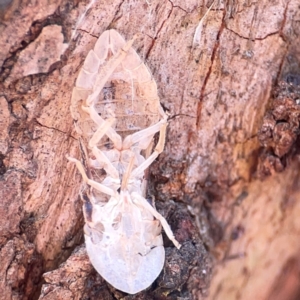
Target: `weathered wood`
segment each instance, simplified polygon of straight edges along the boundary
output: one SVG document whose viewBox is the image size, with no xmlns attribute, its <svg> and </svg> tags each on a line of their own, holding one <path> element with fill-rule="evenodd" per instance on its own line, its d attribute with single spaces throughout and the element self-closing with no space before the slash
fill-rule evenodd
<svg viewBox="0 0 300 300">
<path fill-rule="evenodd" d="M 157 83 L 161 102 L 171 116 L 168 128 L 165 150 L 150 169 L 148 194 L 155 197 L 158 211 L 166 217 L 183 248 L 178 252 L 166 239 L 166 264 L 162 273 L 151 289 L 126 299 L 155 299 L 163 296 L 169 299 L 202 299 L 207 295 L 207 299 L 295 299 L 299 293 L 299 233 L 299 188 L 298 114 L 297 103 L 299 79 L 299 1 L 261 1 L 254 3 L 239 1 L 216 2 L 203 22 L 199 45 L 193 45 L 194 34 L 201 18 L 212 3 L 198 0 L 176 1 L 68 1 L 43 1 L 23 3 L 17 0 L 1 7 L 0 40 L 0 189 L 0 299 L 105 299 L 120 298 L 125 296 L 108 286 L 92 269 L 82 246 L 82 233 L 83 219 L 79 194 L 81 179 L 75 167 L 65 159 L 66 153 L 79 158 L 77 139 L 69 109 L 74 83 L 85 57 L 103 31 L 114 27 L 128 40 L 138 32 L 143 33 L 133 46 L 148 65 Z M 277 105 L 284 105 L 285 113 L 281 119 L 274 116 Z M 285 100 L 281 103 L 276 92 L 283 85 L 286 89 Z M 43 273 L 47 284 L 42 287 Z"/>
</svg>

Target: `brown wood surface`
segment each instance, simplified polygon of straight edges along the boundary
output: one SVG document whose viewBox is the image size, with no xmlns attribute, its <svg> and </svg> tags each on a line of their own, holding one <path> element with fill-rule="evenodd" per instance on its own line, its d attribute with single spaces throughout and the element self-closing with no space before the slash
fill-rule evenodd
<svg viewBox="0 0 300 300">
<path fill-rule="evenodd" d="M 300 232 L 299 135 L 300 63 L 300 0 L 253 1 L 242 0 L 216 1 L 204 20 L 198 38 L 200 44 L 193 44 L 194 35 L 200 20 L 212 3 L 200 0 L 138 1 L 129 0 L 119 1 L 37 1 L 7 0 L 0 4 L 0 171 L 0 299 L 141 299 L 292 300 L 300 298 Z M 82 180 L 74 165 L 65 158 L 66 153 L 79 158 L 78 143 L 69 108 L 73 86 L 83 61 L 101 33 L 108 28 L 114 28 L 128 40 L 138 31 L 142 35 L 133 46 L 149 67 L 157 83 L 162 105 L 170 114 L 165 150 L 151 167 L 149 179 L 149 196 L 155 196 L 158 211 L 166 217 L 183 249 L 178 252 L 165 237 L 166 263 L 162 274 L 149 290 L 134 296 L 127 296 L 107 285 L 90 265 L 84 247 L 82 205 L 79 195 Z"/>
</svg>

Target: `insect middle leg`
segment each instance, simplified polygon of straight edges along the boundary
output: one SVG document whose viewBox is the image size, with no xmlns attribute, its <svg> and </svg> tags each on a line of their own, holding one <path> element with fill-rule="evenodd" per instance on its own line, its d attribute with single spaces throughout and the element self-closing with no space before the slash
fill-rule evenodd
<svg viewBox="0 0 300 300">
<path fill-rule="evenodd" d="M 159 132 L 164 124 L 167 124 L 167 115 L 165 115 L 165 116 L 162 120 L 155 124 L 145 129 L 141 130 L 126 137 L 123 143 L 123 148 L 128 149 L 132 147 L 135 144 L 139 143 L 138 149 L 146 149 L 148 146 L 155 133 Z"/>
<path fill-rule="evenodd" d="M 103 153 L 98 149 L 96 145 L 101 138 L 105 135 L 107 131 L 112 125 L 115 120 L 116 119 L 112 118 L 104 121 L 94 134 L 89 143 L 89 147 L 92 148 L 92 152 L 96 157 L 104 166 L 104 168 L 107 172 L 112 178 L 112 180 L 119 180 L 119 174 L 117 170 Z M 96 189 L 106 194 L 113 196 L 115 195 L 115 191 L 112 189 L 106 186 L 88 178 L 81 162 L 74 158 L 67 156 L 67 159 L 75 163 L 85 182 Z"/>
<path fill-rule="evenodd" d="M 112 189 L 102 184 L 88 178 L 85 171 L 83 166 L 81 162 L 78 160 L 72 157 L 67 156 L 67 159 L 70 161 L 75 163 L 77 168 L 81 174 L 83 178 L 83 179 L 86 183 L 99 191 L 111 196 L 115 196 L 116 192 Z"/>
<path fill-rule="evenodd" d="M 131 178 L 134 178 L 139 176 L 143 174 L 144 172 L 153 162 L 163 150 L 164 148 L 166 135 L 166 131 L 167 123 L 165 123 L 161 125 L 160 131 L 159 140 L 157 144 L 153 153 L 139 166 L 133 170 L 131 174 Z"/>
</svg>

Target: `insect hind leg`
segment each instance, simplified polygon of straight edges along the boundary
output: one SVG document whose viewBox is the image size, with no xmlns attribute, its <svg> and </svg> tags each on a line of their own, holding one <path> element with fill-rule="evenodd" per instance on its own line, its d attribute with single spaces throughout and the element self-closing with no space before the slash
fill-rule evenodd
<svg viewBox="0 0 300 300">
<path fill-rule="evenodd" d="M 147 210 L 158 220 L 159 220 L 166 233 L 168 237 L 173 243 L 176 247 L 176 248 L 180 249 L 181 245 L 179 243 L 175 238 L 173 233 L 169 225 L 166 220 L 161 214 L 156 211 L 154 207 L 151 206 L 146 199 L 139 195 L 138 193 L 134 192 L 132 194 L 132 198 L 135 204 L 142 207 Z"/>
</svg>

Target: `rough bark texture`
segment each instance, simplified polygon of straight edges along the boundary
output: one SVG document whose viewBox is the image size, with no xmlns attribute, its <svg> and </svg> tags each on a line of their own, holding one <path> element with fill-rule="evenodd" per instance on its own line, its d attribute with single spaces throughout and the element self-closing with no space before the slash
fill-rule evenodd
<svg viewBox="0 0 300 300">
<path fill-rule="evenodd" d="M 0 223 L 0 299 L 194 299 L 284 299 L 291 300 L 300 298 L 300 251 L 299 119 L 300 51 L 299 0 L 250 2 L 245 0 L 216 2 L 194 36 L 200 20 L 211 4 L 202 0 L 170 1 L 71 1 L 7 1 L 0 4 L 0 66 Z M 81 179 L 74 165 L 65 160 L 66 153 L 78 158 L 79 153 L 69 108 L 72 89 L 79 70 L 85 57 L 101 33 L 108 28 L 115 28 L 128 40 L 137 32 L 143 33 L 133 46 L 149 66 L 157 82 L 162 104 L 170 114 L 165 151 L 150 168 L 149 195 L 155 196 L 158 209 L 167 219 L 183 248 L 179 252 L 165 238 L 166 260 L 164 270 L 155 283 L 146 291 L 134 296 L 127 296 L 107 285 L 93 269 L 85 252 L 82 235 L 83 219 L 79 194 Z"/>
</svg>

